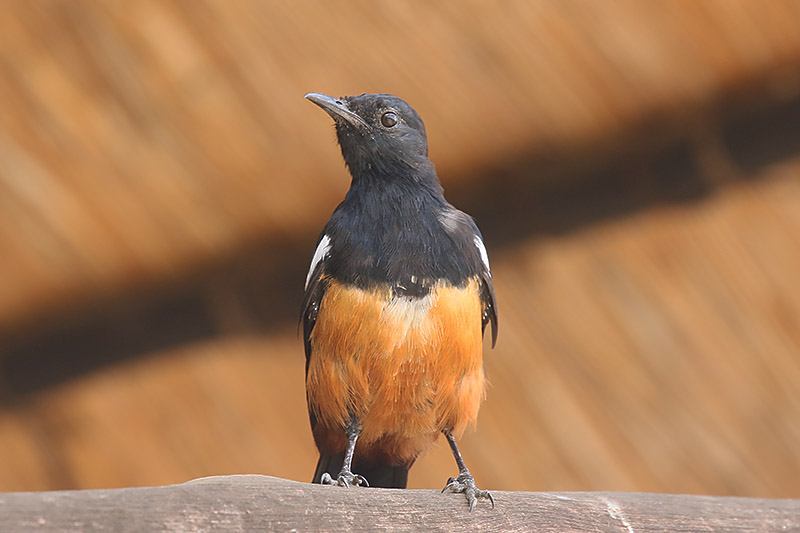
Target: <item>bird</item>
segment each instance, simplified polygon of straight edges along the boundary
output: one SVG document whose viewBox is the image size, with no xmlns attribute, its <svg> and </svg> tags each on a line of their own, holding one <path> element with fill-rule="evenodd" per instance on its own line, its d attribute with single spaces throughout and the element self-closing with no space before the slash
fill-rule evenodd
<svg viewBox="0 0 800 533">
<path fill-rule="evenodd" d="M 418 456 L 444 434 L 460 472 L 448 480 L 442 492 L 464 493 L 471 512 L 480 498 L 495 502 L 490 492 L 478 488 L 456 444 L 466 427 L 474 425 L 486 388 L 482 354 L 484 331 L 491 324 L 492 348 L 497 341 L 497 305 L 488 256 L 482 235 L 473 219 L 447 202 L 433 163 L 429 160 L 426 130 L 420 115 L 405 101 L 390 94 L 365 94 L 338 98 L 310 92 L 304 96 L 333 118 L 338 143 L 351 177 L 350 188 L 320 233 L 307 276 L 300 320 L 305 351 L 305 385 L 312 434 L 320 455 L 312 482 L 330 485 L 406 488 L 408 472 Z"/>
</svg>

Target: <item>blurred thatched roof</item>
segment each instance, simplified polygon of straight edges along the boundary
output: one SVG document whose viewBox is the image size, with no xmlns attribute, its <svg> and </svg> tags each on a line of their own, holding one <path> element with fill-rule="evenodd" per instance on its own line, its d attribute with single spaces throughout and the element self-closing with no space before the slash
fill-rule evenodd
<svg viewBox="0 0 800 533">
<path fill-rule="evenodd" d="M 11 325 L 51 307 L 146 281 L 178 277 L 194 264 L 236 251 L 254 240 L 293 239 L 316 231 L 348 184 L 326 118 L 301 98 L 309 89 L 338 94 L 388 91 L 405 97 L 425 116 L 432 139 L 431 151 L 448 188 L 470 187 L 460 182 L 474 176 L 484 178 L 520 159 L 533 166 L 562 165 L 576 153 L 629 149 L 685 131 L 700 109 L 713 113 L 721 97 L 756 91 L 767 98 L 796 90 L 800 40 L 796 24 L 800 8 L 793 2 L 647 2 L 373 3 L 167 2 L 22 1 L 5 3 L 0 30 L 3 82 L 0 86 L 0 183 L 4 190 L 0 213 L 3 296 L 0 300 L 0 324 Z"/>
<path fill-rule="evenodd" d="M 23 0 L 3 3 L 0 35 L 0 456 L 11 457 L 0 490 L 114 486 L 175 482 L 206 474 L 256 471 L 306 480 L 315 459 L 305 413 L 300 342 L 296 339 L 295 320 L 305 270 L 317 233 L 349 184 L 327 116 L 301 98 L 309 90 L 337 95 L 387 91 L 407 99 L 426 120 L 432 155 L 451 201 L 477 217 L 492 257 L 501 312 L 499 347 L 485 356 L 492 385 L 476 433 L 466 437 L 463 448 L 474 473 L 487 488 L 610 489 L 800 497 L 800 436 L 797 432 L 800 335 L 798 280 L 800 249 L 800 3 L 728 0 L 643 2 L 365 2 L 160 1 L 116 2 Z M 453 469 L 445 447 L 420 460 L 411 475 L 414 486 L 438 486 Z"/>
</svg>

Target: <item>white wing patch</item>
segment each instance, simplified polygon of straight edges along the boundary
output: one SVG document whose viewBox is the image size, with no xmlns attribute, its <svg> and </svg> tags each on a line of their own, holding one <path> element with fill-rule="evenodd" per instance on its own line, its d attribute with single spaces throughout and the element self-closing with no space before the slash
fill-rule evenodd
<svg viewBox="0 0 800 533">
<path fill-rule="evenodd" d="M 489 261 L 488 254 L 483 242 L 479 236 L 475 234 L 474 238 L 474 242 L 478 249 L 480 254 L 481 259 L 485 267 L 487 272 L 491 275 L 491 271 Z"/>
<path fill-rule="evenodd" d="M 310 278 L 318 264 L 328 255 L 331 247 L 330 238 L 324 234 L 316 249 L 312 258 L 310 267 L 307 276 L 305 284 L 305 289 L 307 289 L 310 282 Z"/>
</svg>

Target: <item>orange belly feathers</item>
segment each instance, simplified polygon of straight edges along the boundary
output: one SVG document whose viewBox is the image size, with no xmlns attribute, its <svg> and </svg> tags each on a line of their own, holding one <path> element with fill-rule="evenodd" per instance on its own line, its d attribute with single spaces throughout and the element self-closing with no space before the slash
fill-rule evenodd
<svg viewBox="0 0 800 533">
<path fill-rule="evenodd" d="M 320 449 L 343 451 L 348 443 L 342 428 L 354 413 L 364 427 L 358 440 L 356 455 L 366 458 L 379 454 L 396 464 L 409 463 L 425 448 L 435 441 L 441 431 L 451 429 L 459 436 L 469 424 L 474 424 L 484 394 L 485 382 L 482 361 L 481 303 L 478 279 L 468 281 L 465 287 L 454 287 L 440 281 L 425 297 L 392 296 L 390 289 L 363 290 L 331 280 L 321 303 L 311 339 L 313 354 L 306 374 L 309 407 L 317 418 L 314 436 Z"/>
</svg>

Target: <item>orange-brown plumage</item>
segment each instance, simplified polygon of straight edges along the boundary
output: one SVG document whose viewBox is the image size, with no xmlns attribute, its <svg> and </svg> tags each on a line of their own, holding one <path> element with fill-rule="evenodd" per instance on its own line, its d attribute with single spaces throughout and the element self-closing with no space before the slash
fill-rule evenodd
<svg viewBox="0 0 800 533">
<path fill-rule="evenodd" d="M 337 452 L 344 450 L 347 441 L 341 429 L 353 413 L 364 425 L 356 449 L 356 456 L 390 458 L 393 464 L 410 463 L 446 429 L 460 435 L 468 425 L 475 422 L 484 391 L 484 375 L 482 361 L 481 303 L 478 279 L 473 279 L 463 287 L 454 287 L 445 282 L 438 282 L 424 298 L 395 297 L 388 288 L 363 289 L 329 280 L 310 340 L 314 356 L 310 361 L 306 381 L 309 406 L 317 420 L 313 435 L 319 448 Z"/>
</svg>

